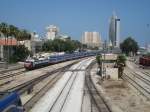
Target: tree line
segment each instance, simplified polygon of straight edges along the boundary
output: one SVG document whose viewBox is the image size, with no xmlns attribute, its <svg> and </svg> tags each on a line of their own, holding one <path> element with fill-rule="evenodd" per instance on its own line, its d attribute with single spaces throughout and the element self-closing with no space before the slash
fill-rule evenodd
<svg viewBox="0 0 150 112">
<path fill-rule="evenodd" d="M 81 50 L 82 46 L 82 45 L 79 41 L 75 40 L 71 40 L 69 39 L 65 40 L 59 39 L 55 39 L 53 40 L 49 40 L 44 43 L 42 47 L 42 50 L 48 52 L 72 52 L 78 49 L 79 50 Z"/>
<path fill-rule="evenodd" d="M 10 25 L 6 23 L 2 22 L 1 24 L 0 22 L 0 32 L 2 32 L 6 38 L 13 37 L 17 39 L 19 41 L 23 40 L 27 40 L 31 39 L 31 35 L 28 31 L 24 29 L 20 29 L 17 27 L 13 25 Z"/>
</svg>

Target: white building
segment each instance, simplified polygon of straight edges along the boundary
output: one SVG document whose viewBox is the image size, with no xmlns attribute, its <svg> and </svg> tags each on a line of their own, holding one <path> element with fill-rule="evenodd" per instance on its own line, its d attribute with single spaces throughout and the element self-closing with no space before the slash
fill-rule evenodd
<svg viewBox="0 0 150 112">
<path fill-rule="evenodd" d="M 51 25 L 47 27 L 46 26 L 47 33 L 46 34 L 46 38 L 52 40 L 54 40 L 55 39 L 57 35 L 59 30 L 57 26 Z"/>
<path fill-rule="evenodd" d="M 39 35 L 34 32 L 32 33 L 31 34 L 31 39 L 30 40 L 26 40 L 20 41 L 18 42 L 28 48 L 28 50 L 32 52 L 34 54 L 42 50 L 42 46 L 44 42 L 44 41 L 41 40 L 39 36 Z"/>
<path fill-rule="evenodd" d="M 84 44 L 88 46 L 89 47 L 100 47 L 101 46 L 100 35 L 98 32 L 84 32 L 82 39 L 82 44 Z"/>
<path fill-rule="evenodd" d="M 146 48 L 147 52 L 150 52 L 150 44 L 148 44 Z"/>
</svg>

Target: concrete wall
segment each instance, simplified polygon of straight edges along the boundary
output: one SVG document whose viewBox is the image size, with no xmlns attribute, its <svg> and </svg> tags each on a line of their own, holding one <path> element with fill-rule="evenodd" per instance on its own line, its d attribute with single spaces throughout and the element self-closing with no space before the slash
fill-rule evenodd
<svg viewBox="0 0 150 112">
<path fill-rule="evenodd" d="M 105 60 L 116 60 L 117 58 L 117 54 L 105 54 Z M 104 59 L 104 54 L 102 54 L 102 59 Z"/>
<path fill-rule="evenodd" d="M 4 53 L 3 50 L 3 46 L 1 44 L 0 47 L 0 58 L 4 58 L 4 54 L 3 56 Z"/>
<path fill-rule="evenodd" d="M 118 80 L 118 68 L 106 68 L 106 75 L 109 75 L 110 77 L 110 79 L 114 80 Z"/>
</svg>

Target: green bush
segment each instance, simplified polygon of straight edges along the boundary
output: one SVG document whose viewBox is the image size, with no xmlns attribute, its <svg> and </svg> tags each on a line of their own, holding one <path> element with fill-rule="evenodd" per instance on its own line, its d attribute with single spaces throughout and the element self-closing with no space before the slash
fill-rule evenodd
<svg viewBox="0 0 150 112">
<path fill-rule="evenodd" d="M 47 51 L 60 52 L 72 52 L 76 50 L 76 49 L 80 49 L 82 45 L 81 44 L 79 41 L 71 40 L 64 40 L 66 41 L 59 39 L 54 39 L 53 41 L 51 40 L 45 42 L 42 47 L 43 51 L 49 52 Z"/>
<path fill-rule="evenodd" d="M 116 63 L 117 63 L 117 65 L 122 63 L 125 67 L 126 65 L 126 58 L 125 54 L 122 54 L 118 55 Z"/>
<path fill-rule="evenodd" d="M 14 52 L 12 56 L 10 57 L 9 62 L 12 63 L 20 61 L 24 61 L 27 57 L 28 56 L 31 54 L 29 50 L 23 45 L 20 45 L 13 48 L 13 50 Z"/>
</svg>

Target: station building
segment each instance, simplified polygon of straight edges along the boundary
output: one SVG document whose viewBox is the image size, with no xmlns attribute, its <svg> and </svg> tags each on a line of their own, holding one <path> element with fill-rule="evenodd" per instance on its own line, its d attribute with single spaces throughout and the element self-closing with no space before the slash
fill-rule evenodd
<svg viewBox="0 0 150 112">
<path fill-rule="evenodd" d="M 11 48 L 14 46 L 17 46 L 17 41 L 14 37 L 10 37 L 10 35 L 7 39 L 3 34 L 3 33 L 0 32 L 0 60 L 2 60 L 7 57 L 7 56 L 12 54 L 13 52 Z M 7 50 L 8 48 L 9 50 L 10 51 Z"/>
<path fill-rule="evenodd" d="M 3 33 L 0 32 L 0 60 L 4 60 L 8 58 L 7 57 L 12 55 L 14 51 L 13 51 L 12 47 L 15 46 L 19 45 L 23 45 L 28 48 L 28 50 L 34 54 L 37 52 L 41 51 L 42 50 L 42 46 L 44 42 L 40 39 L 38 38 L 37 34 L 33 33 L 31 33 L 31 39 L 29 40 L 17 41 L 16 38 L 8 36 L 10 37 L 6 38 Z"/>
</svg>

